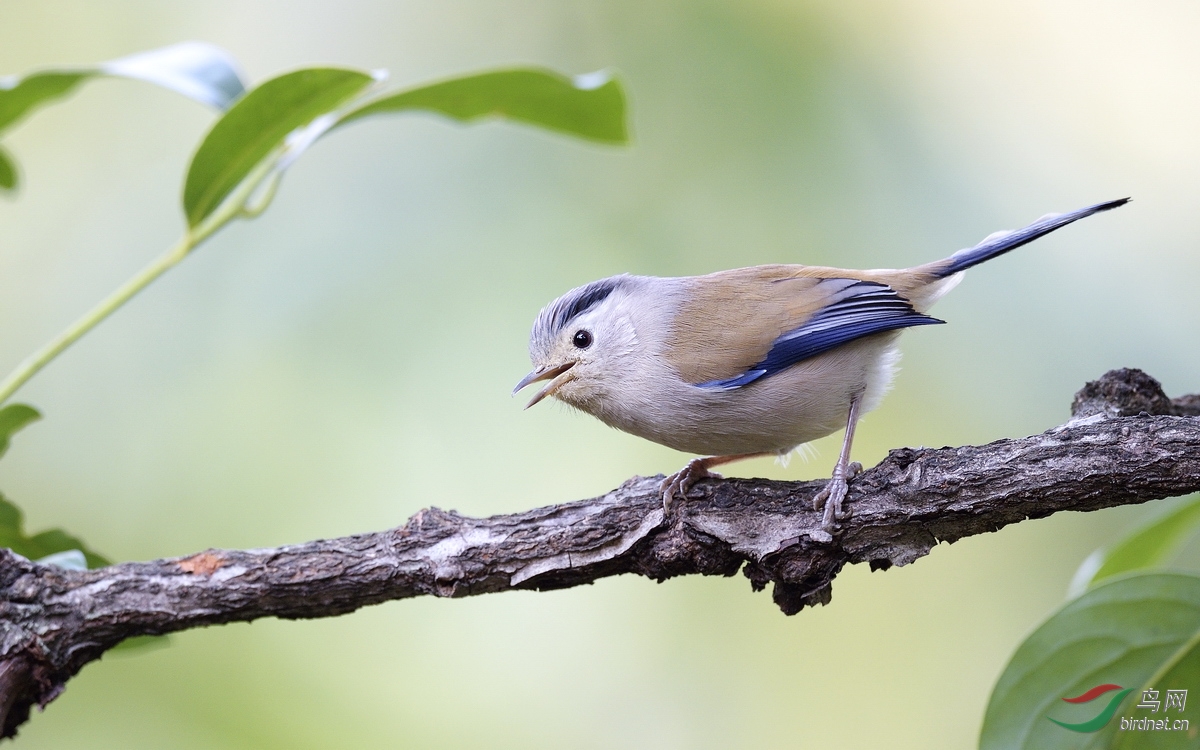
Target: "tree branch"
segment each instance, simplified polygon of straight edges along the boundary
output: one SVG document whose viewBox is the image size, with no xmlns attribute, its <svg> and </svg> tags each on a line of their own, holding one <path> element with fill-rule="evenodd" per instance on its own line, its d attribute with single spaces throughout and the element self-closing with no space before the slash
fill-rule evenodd
<svg viewBox="0 0 1200 750">
<path fill-rule="evenodd" d="M 601 497 L 480 520 L 430 507 L 394 530 L 270 549 L 206 551 L 184 558 L 122 564 L 82 573 L 41 565 L 0 549 L 0 735 L 13 736 L 33 705 L 50 702 L 78 670 L 126 638 L 264 617 L 310 618 L 340 615 L 374 603 L 423 595 L 457 597 L 519 589 L 550 590 L 588 583 L 607 576 L 633 572 L 659 581 L 685 574 L 732 576 L 741 569 L 757 591 L 772 583 L 774 602 L 787 614 L 830 601 L 832 580 L 845 564 L 868 562 L 874 570 L 909 564 L 936 545 L 1064 510 L 1086 511 L 1200 491 L 1200 396 L 1169 400 L 1155 380 L 1135 369 L 1112 371 L 1077 393 L 1071 422 L 1037 436 L 957 448 L 893 450 L 884 461 L 852 481 L 849 500 L 853 512 L 836 541 L 823 532 L 810 500 L 825 483 L 731 479 L 704 481 L 664 520 L 658 478 L 634 478 Z"/>
</svg>

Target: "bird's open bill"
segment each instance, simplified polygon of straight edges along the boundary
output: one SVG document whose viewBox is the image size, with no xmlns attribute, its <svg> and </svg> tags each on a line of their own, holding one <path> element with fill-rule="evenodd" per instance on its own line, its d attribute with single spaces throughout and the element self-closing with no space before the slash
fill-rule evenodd
<svg viewBox="0 0 1200 750">
<path fill-rule="evenodd" d="M 549 379 L 553 380 L 541 389 L 525 407 L 527 409 L 531 407 L 548 396 L 552 395 L 557 389 L 570 380 L 572 376 L 569 371 L 575 363 L 569 362 L 559 365 L 542 367 L 531 372 L 522 379 L 513 390 L 513 395 L 532 383 Z"/>
</svg>

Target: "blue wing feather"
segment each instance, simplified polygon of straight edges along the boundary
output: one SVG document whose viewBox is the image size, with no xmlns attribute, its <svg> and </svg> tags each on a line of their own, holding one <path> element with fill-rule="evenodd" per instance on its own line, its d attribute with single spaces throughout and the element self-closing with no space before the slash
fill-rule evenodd
<svg viewBox="0 0 1200 750">
<path fill-rule="evenodd" d="M 778 337 L 764 359 L 737 376 L 701 383 L 698 387 L 721 390 L 735 389 L 772 375 L 803 361 L 865 336 L 908 327 L 944 323 L 944 321 L 916 312 L 911 303 L 888 286 L 872 282 L 849 279 L 827 279 L 821 283 L 840 287 L 833 293 L 831 301 L 801 326 Z"/>
</svg>

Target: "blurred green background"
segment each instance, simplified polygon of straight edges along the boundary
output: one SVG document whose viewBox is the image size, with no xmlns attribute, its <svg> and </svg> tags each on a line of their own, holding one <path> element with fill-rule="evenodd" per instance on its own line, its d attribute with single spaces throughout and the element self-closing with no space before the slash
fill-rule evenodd
<svg viewBox="0 0 1200 750">
<path fill-rule="evenodd" d="M 17 394 L 48 417 L 19 435 L 0 468 L 0 488 L 26 511 L 32 531 L 63 525 L 115 560 L 182 555 L 212 546 L 260 547 L 391 527 L 427 504 L 485 515 L 597 495 L 632 475 L 674 471 L 688 458 L 554 406 L 523 412 L 508 390 L 527 371 L 526 334 L 540 306 L 572 286 L 612 273 L 690 274 L 770 261 L 887 268 L 925 262 L 1042 215 L 1131 194 L 1136 200 L 976 270 L 935 311 L 952 324 L 904 334 L 905 364 L 889 399 L 861 425 L 855 456 L 870 466 L 892 447 L 976 443 L 1039 432 L 1065 420 L 1073 392 L 1111 367 L 1143 367 L 1173 395 L 1200 390 L 1199 300 L 1200 10 L 1193 2 L 1112 3 L 1108 0 L 711 2 L 77 2 L 0 0 L 0 73 L 101 60 L 194 38 L 231 50 L 253 80 L 317 62 L 386 69 L 400 86 L 492 66 L 542 64 L 570 73 L 616 68 L 630 92 L 634 145 L 612 149 L 509 124 L 462 127 L 425 115 L 366 121 L 322 141 L 293 168 L 263 219 L 233 225 L 66 354 Z M 1085 554 L 1156 511 L 1155 506 L 1063 515 L 940 548 L 913 566 L 878 574 L 851 568 L 836 581 L 832 605 L 787 619 L 741 577 L 654 582 L 628 577 L 564 592 L 392 603 L 329 621 L 256 623 L 177 634 L 167 649 L 111 656 L 87 667 L 17 740 L 27 748 L 972 748 L 991 686 L 1019 640 L 1060 602 L 1070 576 Z M 24 168 L 21 196 L 0 202 L 0 368 L 6 371 L 178 237 L 182 170 L 214 115 L 189 100 L 145 84 L 102 79 L 24 123 L 5 142 Z M 836 435 L 810 461 L 742 463 L 732 473 L 787 478 L 824 477 L 836 456 Z"/>
</svg>

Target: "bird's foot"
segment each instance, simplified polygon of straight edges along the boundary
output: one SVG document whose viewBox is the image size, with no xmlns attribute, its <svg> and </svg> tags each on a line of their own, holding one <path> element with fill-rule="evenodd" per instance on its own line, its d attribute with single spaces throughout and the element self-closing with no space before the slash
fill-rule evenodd
<svg viewBox="0 0 1200 750">
<path fill-rule="evenodd" d="M 706 460 L 702 458 L 691 459 L 680 471 L 665 478 L 660 486 L 663 498 L 663 505 L 664 513 L 669 513 L 672 504 L 676 498 L 685 499 L 688 493 L 697 481 L 707 478 L 723 478 L 720 474 L 710 471 Z"/>
<path fill-rule="evenodd" d="M 844 508 L 844 501 L 848 493 L 848 482 L 860 473 L 863 468 L 860 462 L 851 462 L 844 471 L 835 468 L 833 476 L 826 485 L 814 498 L 814 509 L 819 511 L 823 509 L 822 528 L 829 533 L 836 527 L 838 521 L 844 520 L 850 516 L 850 511 Z"/>
</svg>

